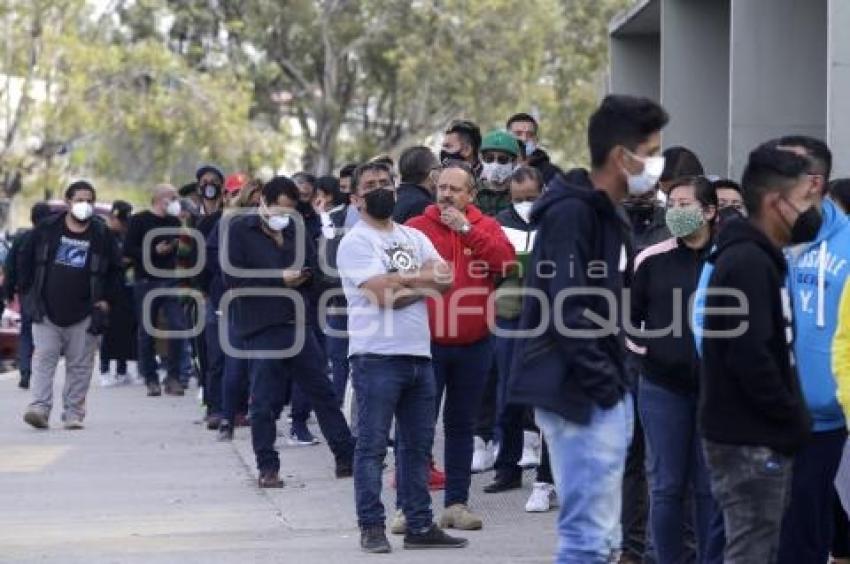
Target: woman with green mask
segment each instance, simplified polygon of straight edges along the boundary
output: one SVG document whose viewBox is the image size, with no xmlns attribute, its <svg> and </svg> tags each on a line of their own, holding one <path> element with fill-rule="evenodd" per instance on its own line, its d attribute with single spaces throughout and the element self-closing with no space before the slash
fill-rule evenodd
<svg viewBox="0 0 850 564">
<path fill-rule="evenodd" d="M 717 194 L 711 182 L 701 176 L 682 179 L 672 183 L 667 199 L 666 222 L 673 237 L 643 250 L 635 260 L 635 275 L 631 290 L 631 314 L 630 347 L 640 358 L 640 378 L 637 401 L 647 447 L 647 466 L 650 494 L 650 527 L 659 563 L 678 562 L 686 551 L 683 526 L 685 507 L 694 507 L 693 524 L 697 539 L 697 562 L 718 562 L 723 550 L 723 531 L 719 510 L 710 492 L 708 475 L 697 431 L 698 380 L 699 364 L 688 316 L 690 299 L 696 288 L 702 267 L 711 250 L 713 225 L 717 216 Z M 693 495 L 693 503 L 685 503 L 688 495 Z"/>
</svg>

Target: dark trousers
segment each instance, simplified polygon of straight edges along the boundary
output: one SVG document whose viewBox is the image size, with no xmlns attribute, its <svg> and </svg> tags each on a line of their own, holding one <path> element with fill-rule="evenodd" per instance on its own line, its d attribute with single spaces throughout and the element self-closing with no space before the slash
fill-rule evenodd
<svg viewBox="0 0 850 564">
<path fill-rule="evenodd" d="M 686 510 L 689 506 L 694 509 L 693 518 L 698 548 L 696 563 L 721 563 L 724 543 L 722 521 L 718 507 L 712 496 L 701 442 L 697 433 L 697 396 L 676 393 L 645 379 L 640 382 L 638 404 L 645 437 L 647 469 L 650 486 L 650 524 L 655 551 L 659 564 L 689 561 L 693 556 L 686 544 L 685 532 Z M 685 503 L 692 496 L 693 504 Z"/>
<path fill-rule="evenodd" d="M 812 433 L 810 441 L 794 456 L 794 469 L 791 487 L 791 499 L 783 521 L 778 562 L 782 564 L 815 563 L 826 562 L 830 552 L 834 529 L 834 519 L 832 511 L 835 493 L 834 482 L 847 436 L 846 428 Z"/>
<path fill-rule="evenodd" d="M 528 407 L 519 405 L 507 403 L 507 391 L 512 363 L 515 339 L 510 337 L 494 335 L 491 337 L 498 374 L 497 391 L 498 434 L 500 438 L 499 450 L 495 463 L 495 470 L 501 476 L 509 479 L 519 477 L 523 471 L 518 464 L 522 455 L 524 422 Z M 517 329 L 519 320 L 507 319 L 496 317 L 496 323 L 499 328 L 506 331 L 513 331 Z"/>
<path fill-rule="evenodd" d="M 300 388 L 296 383 L 293 383 L 291 393 L 291 415 L 293 425 L 306 425 L 309 415 L 312 410 L 308 397 Z M 320 327 L 316 325 L 313 330 L 319 350 L 320 361 L 325 369 L 323 373 L 326 373 L 327 365 L 327 356 L 325 352 L 325 336 Z"/>
<path fill-rule="evenodd" d="M 381 500 L 382 470 L 388 443 L 390 428 L 395 415 L 397 436 L 396 445 L 398 498 L 410 531 L 420 532 L 430 527 L 433 520 L 430 495 L 428 489 L 428 464 L 434 437 L 436 394 L 433 368 L 430 359 L 405 356 L 364 355 L 351 358 L 353 384 L 358 411 L 357 426 L 357 439 L 354 460 L 354 482 L 358 522 L 361 527 L 377 525 L 383 526 L 386 518 L 385 509 Z"/>
<path fill-rule="evenodd" d="M 491 350 L 491 364 L 487 375 L 482 393 L 481 402 L 477 412 L 477 416 L 475 421 L 474 436 L 480 437 L 486 442 L 493 441 L 498 442 L 502 439 L 498 436 L 498 430 L 497 426 L 498 420 L 498 370 Z"/>
<path fill-rule="evenodd" d="M 139 323 L 138 328 L 138 359 L 139 371 L 147 383 L 158 382 L 154 337 L 145 330 L 143 319 L 151 319 L 151 323 L 154 327 L 161 310 L 164 314 L 169 331 L 186 330 L 186 319 L 184 310 L 177 296 L 161 296 L 152 300 L 147 311 L 143 311 L 143 304 L 145 296 L 151 291 L 157 289 L 175 287 L 175 280 L 137 280 L 134 287 L 134 295 Z M 169 338 L 168 343 L 167 372 L 169 378 L 176 380 L 181 379 L 181 370 L 186 354 L 186 340 L 182 338 Z"/>
<path fill-rule="evenodd" d="M 347 424 L 336 402 L 336 398 L 329 380 L 327 379 L 318 344 L 312 331 L 308 330 L 305 335 L 304 346 L 295 356 L 283 359 L 258 358 L 252 360 L 251 397 L 250 413 L 251 419 L 252 443 L 259 471 L 278 471 L 280 466 L 278 454 L 274 447 L 276 436 L 276 421 L 282 410 L 288 380 L 298 384 L 308 397 L 315 411 L 322 432 L 336 458 L 340 460 L 350 457 L 353 452 L 354 442 Z M 266 328 L 246 338 L 246 345 L 249 350 L 284 350 L 290 348 L 295 341 L 296 329 L 293 325 L 279 325 Z"/>
<path fill-rule="evenodd" d="M 332 369 L 332 377 L 333 385 L 340 406 L 342 405 L 350 369 L 348 355 L 349 338 L 333 335 L 326 335 L 326 348 Z M 327 324 L 329 328 L 337 332 L 347 331 L 347 315 L 328 315 L 327 320 Z"/>
<path fill-rule="evenodd" d="M 216 312 L 216 306 L 209 299 L 206 306 L 206 321 L 204 334 L 206 361 L 204 365 L 204 397 L 208 415 L 224 416 L 223 400 L 223 379 L 225 358 L 221 346 L 219 336 L 219 323 L 223 322 Z"/>
<path fill-rule="evenodd" d="M 20 373 L 28 375 L 31 374 L 32 357 L 34 349 L 34 344 L 32 330 L 32 318 L 28 313 L 21 312 L 21 327 L 18 348 L 18 368 Z"/>
<path fill-rule="evenodd" d="M 793 459 L 766 447 L 741 446 L 715 443 L 705 440 L 703 444 L 710 476 L 712 492 L 722 510 L 726 540 L 724 555 L 724 564 L 774 564 L 777 560 L 782 520 L 790 498 L 793 464 Z"/>
<path fill-rule="evenodd" d="M 107 375 L 110 371 L 110 358 L 104 354 L 105 352 L 105 346 L 102 342 L 100 349 L 100 372 Z M 117 375 L 126 375 L 127 371 L 127 359 L 116 359 Z"/>
<path fill-rule="evenodd" d="M 473 451 L 473 431 L 477 414 L 492 365 L 492 346 L 488 337 L 475 343 L 460 346 L 432 344 L 432 351 L 436 386 L 437 410 L 444 391 L 445 395 L 443 419 L 445 442 L 444 458 L 446 478 L 445 507 L 467 502 L 471 477 L 471 466 Z"/>
<path fill-rule="evenodd" d="M 640 395 L 636 392 L 636 408 L 634 412 L 634 430 L 633 439 L 627 452 L 624 475 L 622 496 L 621 524 L 623 533 L 622 548 L 623 553 L 646 564 L 655 564 L 656 560 L 649 536 L 648 524 L 649 498 L 646 471 L 646 459 L 644 433 L 639 412 L 640 408 Z"/>
<path fill-rule="evenodd" d="M 225 355 L 224 365 L 222 407 L 224 419 L 233 423 L 237 414 L 245 414 L 248 410 L 248 403 L 250 392 L 250 386 L 251 358 L 239 358 L 229 355 Z M 236 333 L 232 320 L 228 320 L 228 334 L 231 346 L 238 350 L 246 350 L 245 339 Z"/>
</svg>

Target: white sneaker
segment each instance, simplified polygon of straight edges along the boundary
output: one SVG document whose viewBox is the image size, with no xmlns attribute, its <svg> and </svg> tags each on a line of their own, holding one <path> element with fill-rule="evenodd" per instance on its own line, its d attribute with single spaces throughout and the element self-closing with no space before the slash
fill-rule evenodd
<svg viewBox="0 0 850 564">
<path fill-rule="evenodd" d="M 538 433 L 527 431 L 525 431 L 523 435 L 524 438 L 522 456 L 518 464 L 521 468 L 530 468 L 538 466 L 540 463 L 540 439 Z"/>
<path fill-rule="evenodd" d="M 552 507 L 557 507 L 558 503 L 554 485 L 540 482 L 535 482 L 531 493 L 525 507 L 526 512 L 548 512 Z"/>
<path fill-rule="evenodd" d="M 100 373 L 99 383 L 101 387 L 112 387 L 116 385 L 116 381 L 112 374 L 108 373 Z"/>
<path fill-rule="evenodd" d="M 472 473 L 485 472 L 493 468 L 495 461 L 495 457 L 492 442 L 486 444 L 480 436 L 474 438 L 474 449 L 471 468 Z"/>
</svg>

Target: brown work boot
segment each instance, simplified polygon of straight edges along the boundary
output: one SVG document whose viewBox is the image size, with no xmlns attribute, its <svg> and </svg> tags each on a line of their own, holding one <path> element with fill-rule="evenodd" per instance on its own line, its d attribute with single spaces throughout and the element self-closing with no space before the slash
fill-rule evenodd
<svg viewBox="0 0 850 564">
<path fill-rule="evenodd" d="M 482 528 L 483 524 L 482 519 L 471 512 L 467 505 L 463 504 L 453 504 L 445 509 L 440 519 L 439 524 L 440 528 L 444 529 L 451 528 L 462 530 L 478 530 Z"/>
</svg>

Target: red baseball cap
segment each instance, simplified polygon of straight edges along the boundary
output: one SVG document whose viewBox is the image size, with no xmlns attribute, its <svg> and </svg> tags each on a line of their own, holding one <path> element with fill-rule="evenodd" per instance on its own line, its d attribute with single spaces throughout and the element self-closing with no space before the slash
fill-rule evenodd
<svg viewBox="0 0 850 564">
<path fill-rule="evenodd" d="M 247 184 L 249 180 L 247 175 L 243 173 L 233 173 L 235 174 L 228 175 L 226 179 L 224 188 L 226 193 L 230 194 L 238 191 Z"/>
</svg>

